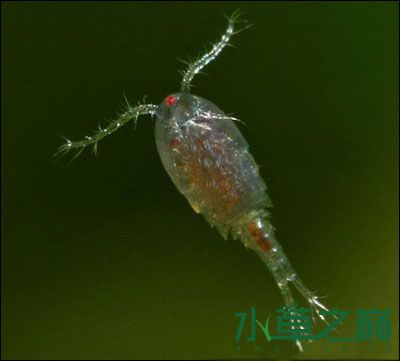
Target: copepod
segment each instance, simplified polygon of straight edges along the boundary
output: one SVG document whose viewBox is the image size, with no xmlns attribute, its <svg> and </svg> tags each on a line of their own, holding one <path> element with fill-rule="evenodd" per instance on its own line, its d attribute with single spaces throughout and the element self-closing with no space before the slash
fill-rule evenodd
<svg viewBox="0 0 400 361">
<path fill-rule="evenodd" d="M 183 75 L 180 91 L 169 95 L 158 105 L 141 103 L 133 107 L 127 101 L 127 110 L 105 128 L 100 128 L 91 136 L 79 141 L 67 141 L 59 149 L 55 155 L 62 155 L 72 150 L 77 151 L 72 160 L 79 155 L 87 146 L 92 145 L 96 154 L 98 141 L 112 133 L 131 120 L 136 123 L 139 116 L 148 114 L 156 117 L 155 130 L 156 143 L 161 160 L 167 172 L 178 189 L 187 199 L 194 211 L 203 215 L 210 225 L 218 230 L 225 239 L 230 237 L 241 241 L 245 247 L 254 251 L 269 268 L 282 295 L 287 309 L 295 316 L 295 301 L 289 286 L 293 285 L 305 299 L 313 312 L 326 322 L 325 314 L 328 310 L 319 299 L 302 281 L 291 265 L 274 235 L 274 228 L 271 223 L 268 208 L 272 207 L 272 203 L 266 192 L 266 186 L 259 172 L 259 168 L 249 150 L 248 144 L 235 124 L 236 118 L 227 115 L 212 102 L 190 93 L 191 81 L 209 63 L 215 59 L 230 42 L 231 37 L 248 27 L 248 23 L 239 19 L 239 13 L 235 12 L 228 19 L 228 27 L 219 41 L 213 44 L 212 48 L 194 62 L 190 63 Z M 291 327 L 301 332 L 303 327 L 292 320 Z M 302 346 L 298 338 L 295 342 L 301 351 Z M 237 24 L 243 24 L 238 29 Z"/>
</svg>

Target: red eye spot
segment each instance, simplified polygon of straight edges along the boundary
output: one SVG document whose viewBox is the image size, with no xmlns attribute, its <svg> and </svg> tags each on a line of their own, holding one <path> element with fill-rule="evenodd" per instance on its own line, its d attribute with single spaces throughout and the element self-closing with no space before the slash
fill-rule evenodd
<svg viewBox="0 0 400 361">
<path fill-rule="evenodd" d="M 166 100 L 166 104 L 167 106 L 171 106 L 175 104 L 176 102 L 176 97 L 171 95 L 172 96 L 167 96 Z"/>
</svg>

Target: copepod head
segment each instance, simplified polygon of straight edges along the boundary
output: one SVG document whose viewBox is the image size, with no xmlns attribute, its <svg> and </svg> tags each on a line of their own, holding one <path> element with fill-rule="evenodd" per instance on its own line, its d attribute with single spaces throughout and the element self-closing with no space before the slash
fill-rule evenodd
<svg viewBox="0 0 400 361">
<path fill-rule="evenodd" d="M 156 114 L 160 121 L 166 124 L 180 126 L 189 120 L 196 121 L 200 118 L 204 118 L 210 116 L 211 113 L 216 114 L 223 114 L 223 112 L 213 103 L 201 97 L 187 93 L 173 93 L 165 98 L 160 105 Z"/>
<path fill-rule="evenodd" d="M 196 100 L 194 96 L 190 94 L 184 93 L 173 93 L 175 94 L 168 95 L 161 103 L 157 112 L 157 116 L 161 121 L 166 122 L 172 122 L 176 124 L 182 124 L 188 120 L 194 117 L 196 113 Z"/>
</svg>

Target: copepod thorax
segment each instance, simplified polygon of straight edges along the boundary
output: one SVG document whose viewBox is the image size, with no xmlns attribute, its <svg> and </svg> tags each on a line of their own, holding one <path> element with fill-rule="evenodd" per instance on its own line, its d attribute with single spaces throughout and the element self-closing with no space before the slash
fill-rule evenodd
<svg viewBox="0 0 400 361">
<path fill-rule="evenodd" d="M 211 102 L 198 96 L 186 93 L 177 93 L 169 96 L 162 102 L 156 114 L 157 118 L 155 128 L 156 142 L 162 162 L 171 178 L 179 190 L 188 200 L 195 211 L 204 215 L 211 225 L 215 226 L 225 238 L 238 224 L 244 218 L 249 218 L 251 213 L 263 213 L 263 209 L 272 205 L 265 191 L 266 187 L 258 171 L 258 167 L 248 149 L 248 144 L 231 118 Z"/>
</svg>

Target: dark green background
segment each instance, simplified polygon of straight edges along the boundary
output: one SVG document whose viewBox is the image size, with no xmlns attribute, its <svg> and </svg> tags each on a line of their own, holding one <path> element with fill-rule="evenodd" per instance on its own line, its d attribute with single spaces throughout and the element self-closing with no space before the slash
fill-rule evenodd
<svg viewBox="0 0 400 361">
<path fill-rule="evenodd" d="M 218 358 L 393 358 L 397 356 L 398 254 L 398 155 L 398 6 L 395 2 L 313 3 L 202 3 L 4 2 L 2 8 L 2 357 L 11 359 L 30 358 Z M 232 314 L 256 307 L 259 319 L 276 318 L 276 308 L 282 306 L 282 298 L 265 265 L 238 242 L 227 242 L 191 209 L 169 179 L 160 162 L 154 142 L 153 122 L 148 116 L 141 119 L 134 133 L 131 123 L 99 144 L 100 157 L 94 158 L 88 151 L 69 166 L 50 157 L 62 141 L 58 134 L 76 139 L 92 132 L 104 119 L 113 117 L 123 104 L 123 92 L 133 104 L 147 94 L 149 102 L 158 103 L 169 93 L 179 89 L 181 63 L 176 60 L 197 55 L 207 42 L 217 40 L 227 24 L 220 11 L 229 13 L 240 7 L 254 26 L 233 39 L 238 49 L 227 48 L 216 62 L 206 69 L 207 75 L 194 78 L 195 92 L 246 122 L 247 126 L 240 126 L 251 147 L 274 203 L 273 216 L 278 238 L 301 277 L 313 289 L 328 297 L 325 302 L 345 310 L 390 308 L 393 313 L 393 351 L 384 353 L 382 344 L 374 344 L 378 351 L 367 351 L 371 343 L 348 344 L 346 352 L 338 345 L 323 341 L 308 345 L 303 355 L 291 351 L 291 344 L 277 343 L 278 353 L 258 333 L 259 352 L 243 340 L 241 352 L 237 352 L 234 337 L 238 321 Z M 343 336 L 354 335 L 354 318 L 339 329 Z"/>
</svg>

